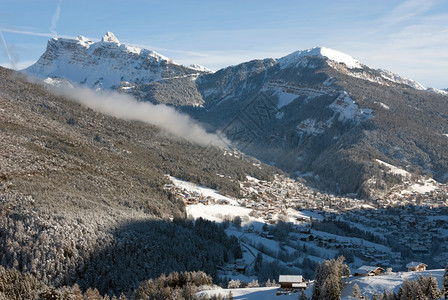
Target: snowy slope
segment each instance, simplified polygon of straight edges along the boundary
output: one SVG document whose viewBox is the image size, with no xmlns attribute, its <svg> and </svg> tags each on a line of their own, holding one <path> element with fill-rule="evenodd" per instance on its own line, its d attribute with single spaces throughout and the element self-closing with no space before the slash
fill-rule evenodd
<svg viewBox="0 0 448 300">
<path fill-rule="evenodd" d="M 448 89 L 442 89 L 442 90 L 434 88 L 428 88 L 427 91 L 430 92 L 446 96 L 448 96 Z"/>
<path fill-rule="evenodd" d="M 227 296 L 231 293 L 234 299 L 254 300 L 277 299 L 276 293 L 278 289 L 277 287 L 261 287 L 259 288 L 249 288 L 227 289 L 219 289 L 204 291 L 197 294 L 199 296 L 203 295 L 208 297 L 221 295 L 222 297 Z M 283 299 L 287 300 L 292 299 L 297 299 L 299 294 L 292 294 L 290 295 L 283 295 L 278 299 Z"/>
<path fill-rule="evenodd" d="M 436 278 L 440 289 L 441 288 L 443 279 L 444 269 L 438 270 L 431 270 L 420 272 L 402 272 L 389 275 L 358 277 L 352 277 L 348 278 L 348 283 L 343 287 L 342 294 L 342 298 L 344 298 L 352 295 L 352 288 L 355 283 L 359 286 L 362 294 L 371 298 L 375 291 L 380 294 L 385 290 L 388 291 L 392 290 L 398 293 L 400 287 L 406 279 L 413 280 L 417 279 L 421 275 L 424 277 L 432 276 Z M 300 293 L 295 293 L 288 295 L 276 296 L 277 287 L 262 287 L 258 288 L 223 289 L 208 290 L 198 293 L 198 295 L 206 295 L 210 296 L 217 295 L 228 296 L 230 291 L 235 299 L 255 300 L 272 299 L 298 299 Z M 313 288 L 313 284 L 311 283 L 306 291 L 306 296 L 311 297 Z"/>
<path fill-rule="evenodd" d="M 24 70 L 24 72 L 43 79 L 48 77 L 55 78 L 63 78 L 79 84 L 83 84 L 92 88 L 110 89 L 119 87 L 121 83 L 147 83 L 169 78 L 194 77 L 201 73 L 203 68 L 197 66 L 185 67 L 160 54 L 153 51 L 120 43 L 118 39 L 111 32 L 107 32 L 100 42 L 93 42 L 80 35 L 75 39 L 54 38 L 48 41 L 47 49 L 37 62 Z"/>
<path fill-rule="evenodd" d="M 232 206 L 239 205 L 235 199 L 220 194 L 217 190 L 202 186 L 186 181 L 170 176 L 169 178 L 173 183 L 176 186 L 184 189 L 190 192 L 196 192 L 204 196 L 205 197 L 209 196 L 215 199 L 215 200 L 219 200 L 222 199 L 228 201 Z"/>
<path fill-rule="evenodd" d="M 324 47 L 316 47 L 311 49 L 299 51 L 294 52 L 277 60 L 282 68 L 288 67 L 292 65 L 297 63 L 301 58 L 308 57 L 316 57 L 325 58 L 332 62 L 343 63 L 349 68 L 362 68 L 363 66 L 361 63 L 349 55 L 336 50 Z"/>
<path fill-rule="evenodd" d="M 438 189 L 438 184 L 435 180 L 431 178 L 427 179 L 421 176 L 420 176 L 419 180 L 415 183 L 411 184 L 406 188 L 401 190 L 401 194 L 406 194 L 414 192 L 421 194 L 425 194 Z M 387 167 L 390 173 L 402 176 L 404 178 L 410 178 L 412 174 L 400 168 L 387 163 L 378 159 L 376 159 L 377 162 Z"/>
<path fill-rule="evenodd" d="M 363 79 L 385 85 L 389 85 L 388 82 L 407 85 L 417 90 L 425 90 L 443 95 L 448 95 L 447 91 L 430 88 L 426 89 L 423 85 L 413 80 L 384 69 L 378 69 L 374 70 L 347 54 L 336 50 L 324 47 L 316 47 L 309 49 L 296 51 L 288 55 L 277 60 L 281 69 L 297 66 L 301 66 L 308 65 L 307 57 L 314 57 L 323 58 L 327 60 L 328 65 L 351 76 Z M 343 67 L 340 66 L 345 65 L 345 71 Z"/>
<path fill-rule="evenodd" d="M 423 90 L 427 89 L 424 86 L 417 82 L 413 80 L 399 75 L 387 70 L 381 69 L 376 70 L 380 72 L 381 76 L 386 79 L 396 83 L 404 84 L 412 87 L 415 89 L 419 90 Z"/>
<path fill-rule="evenodd" d="M 430 270 L 419 272 L 400 272 L 389 275 L 372 276 L 360 277 L 350 277 L 347 285 L 343 287 L 342 293 L 342 297 L 344 297 L 352 295 L 352 288 L 355 283 L 360 287 L 361 293 L 367 295 L 370 299 L 374 292 L 381 293 L 385 290 L 388 291 L 392 290 L 398 293 L 400 287 L 406 279 L 413 280 L 417 279 L 420 276 L 427 277 L 431 275 L 437 279 L 439 287 L 440 289 L 442 286 L 444 270 L 442 268 L 437 270 Z"/>
</svg>

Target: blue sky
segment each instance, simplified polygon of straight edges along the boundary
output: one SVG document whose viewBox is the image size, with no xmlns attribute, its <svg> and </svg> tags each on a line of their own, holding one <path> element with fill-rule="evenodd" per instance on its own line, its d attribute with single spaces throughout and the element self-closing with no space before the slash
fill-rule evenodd
<svg viewBox="0 0 448 300">
<path fill-rule="evenodd" d="M 448 0 L 374 0 L 320 0 L 315 1 L 289 0 L 180 0 L 150 1 L 40 0 L 0 0 L 0 65 L 11 67 L 9 56 L 15 63 L 15 67 L 20 68 L 36 61 L 45 50 L 47 40 L 54 36 L 75 37 L 81 34 L 93 40 L 99 39 L 108 31 L 113 32 L 121 42 L 147 47 L 184 64 L 197 63 L 215 70 L 230 65 L 257 58 L 278 58 L 297 50 L 303 50 L 318 46 L 324 46 L 344 52 L 374 68 L 383 68 L 418 81 L 427 87 L 448 88 Z"/>
</svg>

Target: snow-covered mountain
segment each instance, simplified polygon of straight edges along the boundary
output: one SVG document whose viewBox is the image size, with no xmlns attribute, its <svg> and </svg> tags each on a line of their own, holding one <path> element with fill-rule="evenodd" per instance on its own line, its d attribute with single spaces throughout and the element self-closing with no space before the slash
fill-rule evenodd
<svg viewBox="0 0 448 300">
<path fill-rule="evenodd" d="M 178 64 L 171 59 L 151 50 L 141 48 L 121 43 L 113 33 L 107 32 L 100 42 L 94 42 L 80 35 L 75 39 L 54 38 L 48 41 L 47 49 L 37 62 L 24 70 L 24 72 L 43 79 L 51 78 L 50 82 L 57 85 L 64 84 L 60 80 L 85 85 L 94 89 L 116 89 L 132 94 L 141 99 L 156 102 L 163 102 L 178 105 L 202 105 L 202 99 L 188 81 L 183 79 L 195 79 L 199 76 L 212 73 L 210 69 L 200 65 L 194 64 L 187 66 Z M 272 65 L 278 64 L 281 69 L 308 65 L 310 58 L 320 58 L 326 60 L 328 65 L 339 71 L 351 76 L 386 85 L 393 83 L 406 85 L 418 90 L 426 90 L 423 86 L 415 81 L 383 69 L 374 70 L 347 54 L 325 47 L 316 47 L 308 50 L 297 51 L 278 59 L 270 59 Z M 183 101 L 175 101 L 171 97 L 165 98 L 161 96 L 171 84 L 165 81 L 173 81 L 177 88 L 186 89 L 187 99 Z M 440 94 L 447 95 L 446 91 L 429 88 L 428 91 Z M 157 82 L 162 82 L 162 84 L 150 85 Z M 176 93 L 172 89 L 170 93 Z"/>
<path fill-rule="evenodd" d="M 302 64 L 302 65 L 307 63 L 307 57 L 316 57 L 326 59 L 328 65 L 351 76 L 367 80 L 389 86 L 390 82 L 406 85 L 418 90 L 425 90 L 436 93 L 443 94 L 444 91 L 431 88 L 427 89 L 421 84 L 413 80 L 384 69 L 377 69 L 377 73 L 371 72 L 371 68 L 349 55 L 339 51 L 324 47 L 316 47 L 311 49 L 294 52 L 277 60 L 281 67 L 282 68 L 289 67 L 292 65 Z"/>
<path fill-rule="evenodd" d="M 448 172 L 448 162 L 437 158 L 448 144 L 448 139 L 441 138 L 446 132 L 441 128 L 448 126 L 446 98 L 440 94 L 427 92 L 424 87 L 416 82 L 390 72 L 371 68 L 348 55 L 328 48 L 320 47 L 307 50 L 294 52 L 279 59 L 254 60 L 225 68 L 198 78 L 196 83 L 204 101 L 202 110 L 186 110 L 202 122 L 211 124 L 214 129 L 220 130 L 246 152 L 292 173 L 309 174 L 319 187 L 341 193 L 356 193 L 368 195 L 395 180 L 392 176 L 375 181 L 375 185 L 369 179 L 382 168 L 374 158 L 383 157 L 385 161 L 398 166 L 406 166 L 413 170 L 419 169 L 428 171 L 438 180 L 446 180 Z"/>
<path fill-rule="evenodd" d="M 294 52 L 277 60 L 281 67 L 282 68 L 289 67 L 293 65 L 307 64 L 307 57 L 317 57 L 326 59 L 328 65 L 351 76 L 386 85 L 393 83 L 406 85 L 417 90 L 425 90 L 429 92 L 437 93 L 443 95 L 448 95 L 448 91 L 432 88 L 425 88 L 423 85 L 416 81 L 384 69 L 376 69 L 377 73 L 372 72 L 371 68 L 349 55 L 339 51 L 324 47 L 315 47 L 315 48 L 304 50 Z"/>
<path fill-rule="evenodd" d="M 345 64 L 348 68 L 353 69 L 358 68 L 362 68 L 363 64 L 349 55 L 336 50 L 324 47 L 317 47 L 310 49 L 301 51 L 297 51 L 290 54 L 277 60 L 281 67 L 283 68 L 292 64 L 295 64 L 303 58 L 308 57 L 316 57 L 328 59 L 328 60 L 332 66 L 332 63 L 341 63 Z"/>
<path fill-rule="evenodd" d="M 147 94 L 158 90 L 157 86 L 147 87 L 148 84 L 170 80 L 179 81 L 185 80 L 191 81 L 201 74 L 209 72 L 206 68 L 196 65 L 187 67 L 176 63 L 172 60 L 156 52 L 120 43 L 113 33 L 107 32 L 100 42 L 94 42 L 80 35 L 75 39 L 54 38 L 48 41 L 47 49 L 37 62 L 23 71 L 41 79 L 52 78 L 52 83 L 59 84 L 60 79 L 67 80 L 73 83 L 82 84 L 94 89 L 120 89 L 130 93 L 134 92 L 138 94 L 140 98 L 145 98 Z M 199 105 L 200 101 L 196 102 L 197 98 L 191 101 L 185 100 L 182 105 Z M 162 100 L 158 102 L 167 102 Z"/>
<path fill-rule="evenodd" d="M 427 91 L 442 95 L 447 96 L 448 96 L 448 89 L 440 89 L 432 88 L 428 88 Z"/>
<path fill-rule="evenodd" d="M 49 41 L 46 51 L 36 63 L 24 70 L 40 78 L 55 77 L 65 78 L 76 83 L 82 83 L 92 88 L 103 88 L 107 89 L 116 88 L 123 82 L 133 83 L 158 81 L 175 77 L 198 75 L 198 71 L 204 72 L 198 66 L 186 67 L 179 65 L 172 60 L 156 52 L 149 50 L 122 44 L 111 32 L 107 32 L 100 42 L 93 42 L 82 36 L 73 39 L 54 38 Z"/>
<path fill-rule="evenodd" d="M 156 52 L 120 43 L 112 33 L 107 33 L 100 42 L 92 42 L 81 36 L 73 40 L 56 38 L 49 41 L 47 49 L 37 63 L 24 71 L 55 85 L 84 84 L 95 89 L 113 89 L 130 94 L 143 101 L 172 104 L 200 121 L 209 125 L 211 130 L 221 130 L 240 149 L 290 172 L 309 173 L 319 182 L 320 186 L 341 193 L 367 193 L 366 183 L 374 169 L 380 168 L 375 158 L 399 166 L 410 166 L 411 171 L 417 168 L 425 170 L 443 181 L 448 178 L 448 161 L 438 159 L 442 153 L 448 152 L 448 140 L 445 136 L 448 125 L 446 99 L 447 92 L 442 90 L 426 89 L 419 83 L 388 71 L 371 68 L 347 54 L 329 48 L 319 47 L 295 52 L 278 59 L 253 60 L 212 72 L 199 65 L 183 66 Z"/>
<path fill-rule="evenodd" d="M 427 89 L 424 86 L 417 82 L 411 79 L 398 75 L 387 70 L 382 69 L 378 69 L 378 71 L 381 75 L 384 78 L 388 80 L 393 82 L 407 85 L 415 89 L 419 90 L 423 90 Z"/>
</svg>

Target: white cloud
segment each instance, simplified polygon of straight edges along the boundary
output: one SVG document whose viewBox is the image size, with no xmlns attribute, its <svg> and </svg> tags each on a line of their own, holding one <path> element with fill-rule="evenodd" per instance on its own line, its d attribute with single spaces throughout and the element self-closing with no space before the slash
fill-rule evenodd
<svg viewBox="0 0 448 300">
<path fill-rule="evenodd" d="M 2 67 L 16 70 L 21 70 L 26 68 L 35 63 L 37 61 L 31 60 L 33 61 L 20 61 L 16 63 L 7 62 L 3 63 L 0 63 L 0 67 L 1 65 Z"/>
<path fill-rule="evenodd" d="M 155 105 L 149 102 L 141 102 L 128 95 L 110 91 L 94 91 L 84 87 L 77 87 L 73 88 L 55 88 L 54 93 L 65 95 L 68 99 L 72 99 L 96 111 L 127 120 L 137 120 L 152 124 L 171 134 L 197 144 L 204 146 L 211 144 L 218 146 L 225 146 L 229 145 L 229 141 L 223 135 L 210 133 L 206 132 L 204 128 L 198 123 L 185 114 L 180 113 L 173 108 L 162 104 Z"/>
<path fill-rule="evenodd" d="M 382 26 L 384 28 L 408 21 L 426 12 L 432 8 L 436 4 L 436 0 L 427 0 L 423 1 L 419 0 L 408 0 L 395 7 L 395 8 L 379 19 L 377 20 Z"/>
</svg>

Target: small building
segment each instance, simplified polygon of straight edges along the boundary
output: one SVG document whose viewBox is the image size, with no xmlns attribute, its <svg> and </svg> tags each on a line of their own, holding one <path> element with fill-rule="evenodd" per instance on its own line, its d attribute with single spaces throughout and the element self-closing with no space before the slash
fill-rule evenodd
<svg viewBox="0 0 448 300">
<path fill-rule="evenodd" d="M 385 271 L 383 268 L 374 266 L 361 266 L 361 267 L 354 271 L 354 276 L 376 276 L 380 275 Z"/>
<path fill-rule="evenodd" d="M 282 290 L 285 291 L 292 291 L 303 290 L 307 288 L 307 284 L 304 279 L 301 275 L 280 275 L 278 281 Z"/>
<path fill-rule="evenodd" d="M 423 263 L 419 262 L 411 262 L 406 265 L 406 266 L 409 272 L 424 271 L 426 270 L 427 265 Z"/>
<path fill-rule="evenodd" d="M 242 259 L 237 259 L 235 262 L 234 269 L 238 272 L 244 274 L 246 272 L 247 266 Z"/>
</svg>

